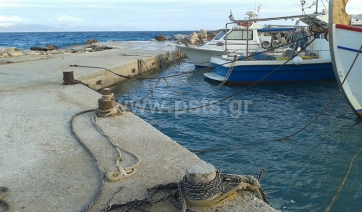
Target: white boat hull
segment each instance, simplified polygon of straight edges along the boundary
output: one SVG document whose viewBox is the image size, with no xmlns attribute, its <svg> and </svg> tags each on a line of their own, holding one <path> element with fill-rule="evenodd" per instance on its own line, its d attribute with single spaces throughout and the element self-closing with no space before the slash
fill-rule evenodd
<svg viewBox="0 0 362 212">
<path fill-rule="evenodd" d="M 362 28 L 355 27 L 347 25 L 337 24 L 333 24 L 332 29 L 330 41 L 331 49 L 332 49 L 331 53 L 333 64 L 334 71 L 336 79 L 343 91 L 349 103 L 356 114 L 362 117 L 362 67 L 362 56 L 361 52 L 362 42 Z"/>
</svg>

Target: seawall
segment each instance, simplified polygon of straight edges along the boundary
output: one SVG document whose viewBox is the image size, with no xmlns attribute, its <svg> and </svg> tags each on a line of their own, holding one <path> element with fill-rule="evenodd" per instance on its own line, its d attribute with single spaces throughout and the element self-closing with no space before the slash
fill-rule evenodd
<svg viewBox="0 0 362 212">
<path fill-rule="evenodd" d="M 162 58 L 175 49 L 167 43 L 149 42 L 122 42 L 106 45 L 114 45 L 114 49 L 88 53 L 39 56 L 7 59 L 0 67 L 0 117 L 2 121 L 0 127 L 0 187 L 10 188 L 10 193 L 1 198 L 15 211 L 102 211 L 110 205 L 147 198 L 147 189 L 159 184 L 177 183 L 183 178 L 186 169 L 191 166 L 204 163 L 201 159 L 132 113 L 124 110 L 123 114 L 111 117 L 97 118 L 94 125 L 92 120 L 102 94 L 94 90 L 120 82 L 123 78 L 113 74 L 109 70 L 118 74 L 135 76 L 143 72 L 138 61 L 143 60 L 150 72 L 153 66 L 157 66 L 157 61 L 163 66 Z M 228 201 L 212 207 L 189 209 L 201 211 L 275 211 L 248 190 L 241 190 Z M 105 176 L 115 165 L 118 158 L 120 167 L 126 168 L 140 162 L 134 173 L 119 181 L 109 181 Z M 178 211 L 169 200 L 150 206 L 149 211 Z M 63 85 L 63 72 L 73 72 L 75 79 L 85 84 Z M 118 152 L 116 146 L 122 147 L 122 151 Z M 110 142 L 107 136 L 111 137 L 114 143 Z M 169 59 L 170 64 L 175 61 Z"/>
</svg>

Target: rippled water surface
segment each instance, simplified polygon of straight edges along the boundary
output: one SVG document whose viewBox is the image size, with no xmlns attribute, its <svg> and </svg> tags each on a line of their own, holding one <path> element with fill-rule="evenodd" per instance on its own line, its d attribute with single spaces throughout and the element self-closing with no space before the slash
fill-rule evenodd
<svg viewBox="0 0 362 212">
<path fill-rule="evenodd" d="M 202 74 L 208 70 L 194 70 L 194 66 L 186 63 L 182 63 L 162 72 L 142 77 L 154 77 L 167 76 L 187 72 L 191 73 L 172 78 L 160 79 L 136 79 L 121 83 L 113 91 L 120 102 L 127 104 L 129 108 L 142 118 L 183 146 L 194 151 L 200 157 L 225 173 L 245 174 L 257 176 L 262 169 L 267 169 L 261 182 L 272 207 L 284 211 L 324 211 L 330 203 L 346 173 L 352 158 L 362 145 L 362 122 L 352 111 L 340 91 L 332 103 L 316 122 L 291 138 L 280 141 L 272 141 L 296 133 L 318 116 L 337 91 L 337 84 L 333 81 L 256 85 L 244 91 L 247 86 L 223 86 L 219 88 L 216 83 L 205 80 Z M 331 211 L 362 211 L 362 184 L 361 177 L 362 156 L 356 158 L 347 181 Z M 184 111 L 189 108 L 199 108 L 192 111 Z M 227 99 L 219 103 L 223 99 Z"/>
<path fill-rule="evenodd" d="M 171 37 L 180 34 L 188 35 L 194 31 L 108 31 L 96 31 L 94 32 L 0 32 L 0 46 L 11 47 L 15 47 L 26 50 L 33 46 L 38 47 L 43 47 L 47 45 L 55 45 L 61 48 L 65 48 L 71 46 L 85 44 L 87 40 L 91 39 L 95 39 L 100 42 L 119 41 L 148 41 L 154 38 L 159 35 L 163 35 L 167 37 Z"/>
</svg>

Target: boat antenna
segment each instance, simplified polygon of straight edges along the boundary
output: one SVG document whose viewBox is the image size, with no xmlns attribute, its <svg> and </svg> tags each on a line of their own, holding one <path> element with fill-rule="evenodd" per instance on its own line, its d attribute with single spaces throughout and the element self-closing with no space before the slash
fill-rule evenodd
<svg viewBox="0 0 362 212">
<path fill-rule="evenodd" d="M 257 9 L 255 13 L 255 16 L 254 16 L 256 20 L 258 18 L 260 9 L 261 8 L 261 4 L 260 4 Z"/>
<path fill-rule="evenodd" d="M 305 15 L 305 11 L 304 6 L 306 3 L 306 1 L 304 0 L 300 0 L 300 1 L 302 8 L 302 15 Z"/>
</svg>

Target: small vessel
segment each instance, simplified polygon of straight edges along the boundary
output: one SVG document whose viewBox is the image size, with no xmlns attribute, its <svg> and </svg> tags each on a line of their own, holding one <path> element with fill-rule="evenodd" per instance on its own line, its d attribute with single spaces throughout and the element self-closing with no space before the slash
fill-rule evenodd
<svg viewBox="0 0 362 212">
<path fill-rule="evenodd" d="M 362 75 L 361 71 L 362 63 L 362 28 L 354 26 L 351 26 L 351 21 L 349 15 L 344 11 L 348 0 L 330 0 L 330 17 L 329 15 L 330 23 L 328 30 L 329 40 L 333 67 L 336 79 L 348 102 L 352 109 L 358 116 L 362 117 Z"/>
<path fill-rule="evenodd" d="M 324 38 L 324 34 L 319 32 L 319 27 L 326 25 L 328 18 L 327 12 L 313 14 L 297 16 L 258 19 L 258 21 L 281 20 L 291 18 L 299 17 L 301 21 L 309 25 L 307 29 L 304 27 L 297 27 L 289 44 L 289 48 L 282 48 L 283 51 L 273 55 L 275 57 L 270 57 L 270 51 L 265 51 L 264 57 L 258 58 L 254 56 L 262 54 L 258 52 L 252 52 L 251 54 L 247 51 L 243 54 L 229 53 L 222 56 L 215 56 L 210 58 L 210 63 L 213 68 L 213 72 L 206 73 L 204 74 L 207 78 L 229 84 L 251 84 L 256 82 L 265 83 L 273 83 L 320 80 L 335 80 L 331 61 L 329 45 L 328 41 Z M 235 23 L 244 22 L 246 20 L 236 20 Z M 275 49 L 281 49 L 276 45 Z M 308 47 L 305 46 L 309 42 Z"/>
<path fill-rule="evenodd" d="M 195 45 L 177 45 L 176 47 L 182 51 L 191 61 L 195 66 L 196 68 L 200 68 L 209 67 L 210 57 L 217 55 L 222 55 L 226 53 L 225 43 L 227 42 L 228 47 L 229 51 L 238 51 L 246 49 L 247 41 L 245 38 L 245 30 L 248 26 L 251 34 L 257 34 L 257 30 L 263 27 L 259 23 L 254 23 L 249 26 L 242 25 L 238 25 L 230 29 L 221 30 L 214 38 L 205 44 L 201 46 Z M 261 44 L 258 37 L 254 36 L 253 38 L 248 41 L 249 48 L 254 51 L 255 51 L 261 48 Z"/>
<path fill-rule="evenodd" d="M 220 56 L 226 54 L 227 52 L 240 53 L 247 50 L 251 52 L 259 51 L 277 44 L 277 42 L 283 42 L 283 38 L 279 36 L 277 40 L 272 40 L 272 36 L 270 36 L 270 32 L 279 33 L 279 34 L 293 31 L 296 29 L 292 27 L 282 27 L 274 28 L 266 27 L 255 21 L 258 15 L 258 12 L 247 12 L 247 14 L 250 18 L 244 22 L 231 23 L 234 27 L 228 28 L 228 23 L 225 29 L 221 29 L 214 38 L 203 45 L 190 45 L 186 43 L 182 45 L 176 45 L 176 47 L 182 51 L 190 60 L 194 64 L 196 68 L 201 68 L 210 67 L 210 58 L 214 56 Z M 231 13 L 229 17 L 231 21 L 235 21 L 231 11 Z M 289 36 L 292 33 L 288 33 Z M 259 12 L 260 7 L 258 9 Z"/>
</svg>

